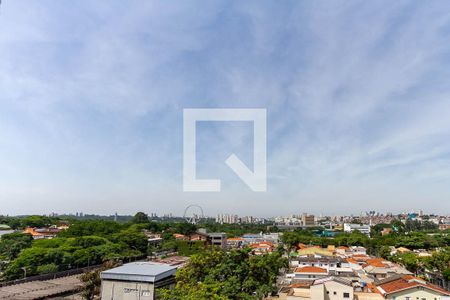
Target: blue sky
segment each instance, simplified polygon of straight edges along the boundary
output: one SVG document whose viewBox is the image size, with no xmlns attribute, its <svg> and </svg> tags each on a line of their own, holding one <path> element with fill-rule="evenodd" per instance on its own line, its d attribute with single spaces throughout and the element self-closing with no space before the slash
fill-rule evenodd
<svg viewBox="0 0 450 300">
<path fill-rule="evenodd" d="M 450 213 L 450 3 L 446 1 L 283 1 L 179 1 L 45 1 L 3 0 L 0 11 L 0 214 L 50 213 L 55 212 L 133 213 L 137 211 L 181 214 L 188 204 L 200 204 L 207 214 L 228 213 L 269 216 L 306 212 L 329 214 L 358 213 L 369 210 L 401 212 L 422 209 L 426 212 Z M 182 108 L 208 108 L 266 108 L 268 115 L 268 192 L 254 194 L 222 162 L 233 152 L 251 166 L 252 130 L 248 123 L 199 123 L 199 176 L 224 179 L 221 193 L 183 193 L 182 188 Z"/>
</svg>

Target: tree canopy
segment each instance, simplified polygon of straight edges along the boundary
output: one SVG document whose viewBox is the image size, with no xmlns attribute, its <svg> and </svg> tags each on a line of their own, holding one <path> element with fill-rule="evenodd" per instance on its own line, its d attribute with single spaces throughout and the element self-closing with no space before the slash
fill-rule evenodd
<svg viewBox="0 0 450 300">
<path fill-rule="evenodd" d="M 171 290 L 163 290 L 161 293 L 161 299 L 199 300 L 216 299 L 221 300 L 232 299 L 260 299 L 264 296 L 268 295 L 275 291 L 275 285 L 277 277 L 281 268 L 287 267 L 287 260 L 281 256 L 279 252 L 257 256 L 250 255 L 250 250 L 246 249 L 234 250 L 227 252 L 215 249 L 210 250 L 192 256 L 188 264 L 183 268 L 178 270 L 176 276 L 177 283 L 175 289 Z"/>
</svg>

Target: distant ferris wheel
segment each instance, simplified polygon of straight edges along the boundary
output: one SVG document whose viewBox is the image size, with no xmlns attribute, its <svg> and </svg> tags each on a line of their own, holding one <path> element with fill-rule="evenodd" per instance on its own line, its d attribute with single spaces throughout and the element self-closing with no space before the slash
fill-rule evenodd
<svg viewBox="0 0 450 300">
<path fill-rule="evenodd" d="M 188 222 L 192 224 L 197 224 L 198 222 L 199 221 L 204 218 L 204 215 L 202 207 L 198 205 L 194 204 L 187 206 L 184 212 L 183 218 Z"/>
</svg>

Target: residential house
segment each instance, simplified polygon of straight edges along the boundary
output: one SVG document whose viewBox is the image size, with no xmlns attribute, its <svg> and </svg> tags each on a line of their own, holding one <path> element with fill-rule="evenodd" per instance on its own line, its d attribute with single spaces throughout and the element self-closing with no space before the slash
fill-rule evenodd
<svg viewBox="0 0 450 300">
<path fill-rule="evenodd" d="M 208 240 L 208 234 L 206 232 L 202 231 L 198 231 L 194 233 L 193 233 L 189 236 L 189 240 L 192 241 L 202 241 L 207 242 Z"/>
<path fill-rule="evenodd" d="M 327 272 L 335 272 L 337 267 L 341 267 L 341 265 L 344 261 L 341 257 L 326 256 L 322 256 L 308 255 L 306 256 L 299 256 L 291 258 L 290 263 L 291 267 L 304 267 L 306 266 L 323 268 L 327 270 Z"/>
<path fill-rule="evenodd" d="M 364 272 L 368 275 L 372 276 L 377 279 L 381 280 L 387 278 L 400 274 L 405 275 L 412 275 L 412 273 L 400 266 L 392 262 L 385 260 L 381 258 L 372 258 L 367 260 L 365 265 L 363 267 Z"/>
<path fill-rule="evenodd" d="M 274 247 L 273 243 L 267 242 L 261 242 L 259 243 L 255 243 L 250 245 L 250 247 L 255 255 L 260 255 L 273 252 L 274 248 Z"/>
<path fill-rule="evenodd" d="M 297 251 L 298 256 L 304 256 L 313 255 L 318 257 L 329 256 L 331 257 L 334 256 L 333 252 L 328 250 L 328 249 L 321 248 L 320 246 L 316 246 L 304 247 L 301 246 Z"/>
<path fill-rule="evenodd" d="M 338 277 L 329 277 L 324 279 L 316 280 L 310 288 L 310 299 L 338 300 L 354 300 L 354 289 L 351 282 L 342 279 Z"/>
<path fill-rule="evenodd" d="M 378 291 L 385 299 L 394 300 L 417 300 L 415 299 L 424 300 L 437 300 L 450 299 L 450 292 L 416 277 L 409 275 L 401 275 L 399 276 L 394 276 L 380 282 L 377 286 Z"/>
<path fill-rule="evenodd" d="M 239 237 L 235 237 L 233 238 L 227 238 L 227 248 L 232 249 L 238 249 L 242 247 L 244 242 L 243 238 Z"/>
<path fill-rule="evenodd" d="M 322 278 L 329 276 L 329 274 L 327 270 L 323 268 L 317 267 L 311 267 L 307 266 L 305 267 L 299 267 L 294 270 L 294 279 L 301 280 L 314 280 Z"/>
<path fill-rule="evenodd" d="M 189 238 L 182 234 L 176 233 L 174 233 L 173 236 L 176 240 L 188 240 Z"/>
<path fill-rule="evenodd" d="M 33 239 L 51 239 L 57 236 L 58 233 L 62 231 L 55 226 L 50 226 L 52 227 L 35 228 L 37 227 L 26 227 L 23 232 L 24 233 L 32 235 Z"/>
</svg>

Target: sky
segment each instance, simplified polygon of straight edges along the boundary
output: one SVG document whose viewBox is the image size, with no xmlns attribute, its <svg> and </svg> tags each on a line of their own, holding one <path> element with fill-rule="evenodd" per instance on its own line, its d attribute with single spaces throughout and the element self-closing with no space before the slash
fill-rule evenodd
<svg viewBox="0 0 450 300">
<path fill-rule="evenodd" d="M 101 214 L 132 214 L 136 212 L 182 215 L 189 204 L 199 204 L 207 215 L 222 213 L 259 216 L 291 215 L 305 212 L 328 215 L 357 214 L 371 210 L 382 212 L 407 212 L 421 209 L 428 213 L 450 214 L 450 2 L 446 1 L 63 1 L 3 0 L 0 7 L 0 214 L 96 213 Z M 197 170 L 199 179 L 222 179 L 221 192 L 183 192 L 183 112 L 184 108 L 263 108 L 267 110 L 267 192 L 254 192 L 237 177 L 223 161 L 233 152 L 252 169 L 253 131 L 251 122 L 199 122 L 197 126 Z"/>
</svg>

